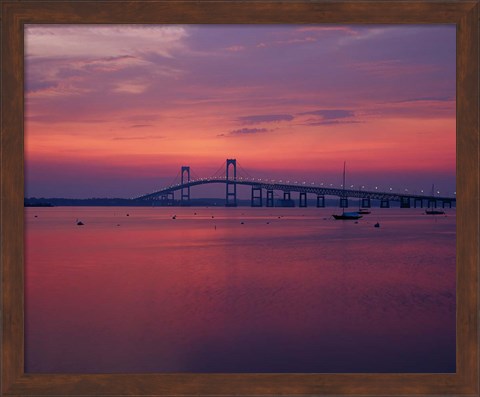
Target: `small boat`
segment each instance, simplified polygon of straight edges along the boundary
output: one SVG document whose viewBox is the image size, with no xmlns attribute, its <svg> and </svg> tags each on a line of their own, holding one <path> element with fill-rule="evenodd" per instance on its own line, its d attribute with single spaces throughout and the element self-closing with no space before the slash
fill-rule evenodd
<svg viewBox="0 0 480 397">
<path fill-rule="evenodd" d="M 358 212 L 342 212 L 342 214 L 340 215 L 331 215 L 337 220 L 357 220 L 363 217 L 362 216 L 361 214 L 360 216 Z"/>
<path fill-rule="evenodd" d="M 356 212 L 359 214 L 370 214 L 371 212 L 370 210 L 366 209 L 358 209 L 360 210 Z"/>
<path fill-rule="evenodd" d="M 379 222 L 378 222 L 375 224 L 374 225 L 375 228 L 379 228 L 380 226 Z"/>
<path fill-rule="evenodd" d="M 425 213 L 428 215 L 441 215 L 445 214 L 445 211 L 441 210 L 427 210 L 429 209 L 425 210 Z"/>
<path fill-rule="evenodd" d="M 358 213 L 360 212 L 345 212 L 343 207 L 342 209 L 342 213 L 343 214 L 339 215 L 334 214 L 332 215 L 335 220 L 357 220 L 363 217 Z M 344 161 L 343 180 L 343 190 L 345 190 L 345 172 L 346 164 Z"/>
</svg>

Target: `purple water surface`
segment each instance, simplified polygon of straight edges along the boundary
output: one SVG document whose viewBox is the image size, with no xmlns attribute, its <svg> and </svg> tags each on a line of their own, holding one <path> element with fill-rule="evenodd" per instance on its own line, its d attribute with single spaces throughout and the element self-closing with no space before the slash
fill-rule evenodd
<svg viewBox="0 0 480 397">
<path fill-rule="evenodd" d="M 183 208 L 56 207 L 26 209 L 26 349 L 25 366 L 28 373 L 223 372 L 455 372 L 456 257 L 455 209 L 447 209 L 447 216 L 428 216 L 420 209 L 374 209 L 356 224 L 351 221 L 335 221 L 330 216 L 339 209 L 323 208 Z M 84 222 L 85 226 L 76 226 L 76 218 Z M 381 228 L 372 227 L 378 220 Z"/>
</svg>

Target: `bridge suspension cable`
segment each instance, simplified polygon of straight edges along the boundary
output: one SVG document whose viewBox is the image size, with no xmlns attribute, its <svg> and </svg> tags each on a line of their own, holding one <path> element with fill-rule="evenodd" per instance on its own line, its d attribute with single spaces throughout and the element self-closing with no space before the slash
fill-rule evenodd
<svg viewBox="0 0 480 397">
<path fill-rule="evenodd" d="M 226 161 L 224 161 L 220 167 L 215 171 L 211 177 L 213 178 L 224 177 L 225 175 Z"/>
<path fill-rule="evenodd" d="M 242 166 L 237 159 L 237 166 L 239 167 L 240 171 L 244 173 L 246 177 L 251 178 L 253 178 L 253 176 L 244 168 Z"/>
<path fill-rule="evenodd" d="M 179 170 L 177 174 L 173 179 L 169 186 L 173 186 L 178 183 L 180 182 L 180 177 L 179 179 L 181 171 Z"/>
<path fill-rule="evenodd" d="M 191 176 L 194 177 L 191 179 L 198 180 L 202 178 L 192 169 L 189 171 L 191 172 Z"/>
</svg>

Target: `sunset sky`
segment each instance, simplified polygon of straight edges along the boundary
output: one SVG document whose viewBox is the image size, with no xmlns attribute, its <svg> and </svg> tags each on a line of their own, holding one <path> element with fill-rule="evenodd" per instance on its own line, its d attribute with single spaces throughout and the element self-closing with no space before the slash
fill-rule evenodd
<svg viewBox="0 0 480 397">
<path fill-rule="evenodd" d="M 455 26 L 355 25 L 228 25 L 129 25 L 28 25 L 25 30 L 26 83 L 25 88 L 26 197 L 130 197 L 153 191 L 170 184 L 182 165 L 190 165 L 195 174 L 202 177 L 211 176 L 227 158 L 236 158 L 247 173 L 259 178 L 288 179 L 340 185 L 343 162 L 348 161 L 348 184 L 413 191 L 430 190 L 433 182 L 442 195 L 452 195 L 455 190 Z"/>
</svg>

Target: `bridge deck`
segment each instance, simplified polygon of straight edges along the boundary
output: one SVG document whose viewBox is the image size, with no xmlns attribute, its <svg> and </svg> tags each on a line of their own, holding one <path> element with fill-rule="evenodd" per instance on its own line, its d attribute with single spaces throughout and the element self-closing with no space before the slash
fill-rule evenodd
<svg viewBox="0 0 480 397">
<path fill-rule="evenodd" d="M 305 184 L 293 183 L 280 183 L 257 180 L 236 179 L 235 183 L 239 185 L 245 185 L 260 188 L 267 190 L 277 190 L 289 192 L 309 193 L 319 195 L 344 197 L 355 198 L 367 198 L 379 200 L 399 201 L 403 198 L 450 202 L 456 202 L 456 197 L 445 197 L 428 195 L 408 194 L 393 192 L 389 192 L 358 190 L 335 188 L 330 188 Z M 134 198 L 137 200 L 145 200 L 152 199 L 190 187 L 201 185 L 216 183 L 220 183 L 227 184 L 226 178 L 200 178 L 202 179 L 192 180 L 188 182 L 167 187 L 151 193 Z M 232 178 L 228 181 L 232 182 Z"/>
</svg>

